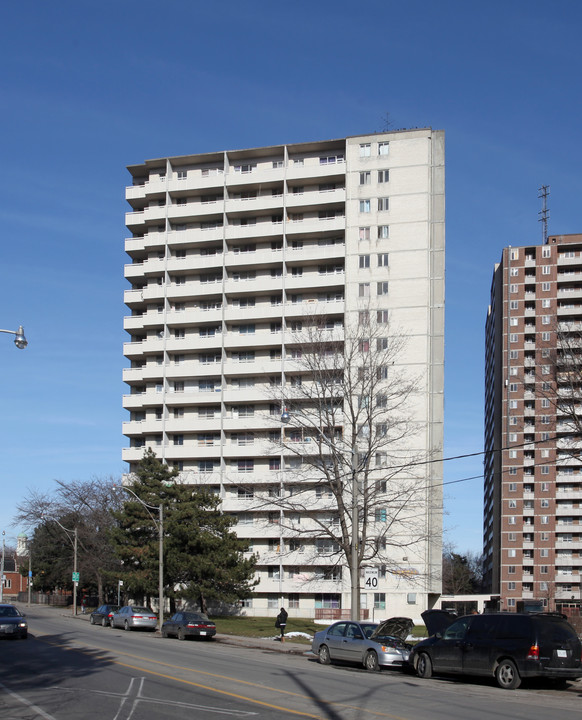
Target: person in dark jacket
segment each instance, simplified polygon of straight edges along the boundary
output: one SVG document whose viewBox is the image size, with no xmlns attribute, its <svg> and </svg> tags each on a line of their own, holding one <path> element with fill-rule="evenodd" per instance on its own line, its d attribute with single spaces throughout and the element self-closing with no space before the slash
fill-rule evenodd
<svg viewBox="0 0 582 720">
<path fill-rule="evenodd" d="M 280 629 L 280 637 L 281 641 L 284 641 L 285 628 L 287 623 L 288 614 L 284 608 L 281 608 L 280 612 L 277 616 L 275 626 Z"/>
</svg>

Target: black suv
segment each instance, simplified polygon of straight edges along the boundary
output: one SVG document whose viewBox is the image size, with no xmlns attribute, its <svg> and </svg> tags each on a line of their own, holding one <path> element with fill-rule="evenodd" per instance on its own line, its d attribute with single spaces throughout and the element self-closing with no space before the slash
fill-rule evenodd
<svg viewBox="0 0 582 720">
<path fill-rule="evenodd" d="M 492 613 L 470 615 L 457 618 L 447 611 L 431 610 L 421 614 L 431 636 L 417 644 L 412 651 L 409 661 L 419 677 L 428 678 L 434 673 L 494 676 L 499 686 L 506 689 L 518 688 L 523 678 L 549 678 L 562 682 L 582 677 L 582 645 L 574 629 L 561 614 L 543 613 L 530 614 L 516 613 Z"/>
</svg>

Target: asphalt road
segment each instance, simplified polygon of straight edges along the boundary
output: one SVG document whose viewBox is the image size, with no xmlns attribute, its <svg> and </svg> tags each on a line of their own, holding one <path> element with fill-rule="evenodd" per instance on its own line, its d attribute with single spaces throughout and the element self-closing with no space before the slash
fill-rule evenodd
<svg viewBox="0 0 582 720">
<path fill-rule="evenodd" d="M 290 652 L 295 647 L 269 641 L 254 643 L 255 647 L 244 647 L 239 643 L 169 640 L 150 633 L 128 632 L 90 625 L 84 620 L 63 615 L 62 611 L 44 607 L 25 608 L 30 624 L 29 640 L 3 640 L 0 644 L 0 719 L 5 720 L 111 720 L 205 720 L 225 718 L 256 718 L 262 720 L 298 717 L 328 720 L 441 720 L 546 720 L 550 715 L 565 720 L 579 720 L 582 703 L 582 684 L 580 680 L 565 691 L 533 686 L 515 691 L 502 691 L 491 682 L 438 679 L 424 680 L 398 672 L 369 673 L 358 668 L 323 666 L 301 654 Z"/>
</svg>

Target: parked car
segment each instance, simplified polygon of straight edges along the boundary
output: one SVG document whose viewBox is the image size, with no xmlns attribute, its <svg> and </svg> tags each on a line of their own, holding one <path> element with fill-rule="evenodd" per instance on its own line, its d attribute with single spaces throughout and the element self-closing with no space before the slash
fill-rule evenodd
<svg viewBox="0 0 582 720">
<path fill-rule="evenodd" d="M 121 606 L 117 605 L 112 605 L 106 604 L 100 606 L 90 614 L 90 624 L 100 624 L 104 627 L 110 626 L 110 621 L 114 612 L 118 610 Z"/>
<path fill-rule="evenodd" d="M 492 613 L 470 615 L 457 618 L 445 611 L 431 610 L 421 614 L 431 637 L 419 642 L 413 649 L 409 661 L 420 678 L 430 678 L 433 673 L 458 674 L 494 677 L 501 688 L 512 689 L 519 687 L 523 678 L 550 678 L 562 683 L 582 676 L 582 650 L 581 643 L 574 629 L 560 613 Z"/>
<path fill-rule="evenodd" d="M 376 671 L 382 667 L 403 666 L 408 660 L 412 646 L 404 641 L 415 623 L 409 618 L 395 617 L 378 624 L 369 622 L 340 621 L 333 624 L 324 630 L 315 633 L 312 643 L 312 652 L 318 656 L 320 664 L 327 664 L 338 661 L 362 664 L 367 670 Z"/>
<path fill-rule="evenodd" d="M 28 633 L 28 625 L 25 616 L 13 604 L 0 604 L 0 636 L 12 637 L 13 638 L 27 639 Z"/>
<path fill-rule="evenodd" d="M 205 614 L 192 612 L 177 612 L 162 625 L 162 635 L 165 639 L 170 636 L 175 636 L 180 640 L 184 640 L 188 637 L 201 637 L 210 640 L 216 633 L 216 626 L 214 622 L 209 620 Z"/>
<path fill-rule="evenodd" d="M 150 608 L 139 606 L 124 606 L 112 614 L 110 621 L 111 628 L 119 627 L 128 631 L 134 629 L 147 629 L 153 631 L 157 628 L 157 616 Z"/>
</svg>

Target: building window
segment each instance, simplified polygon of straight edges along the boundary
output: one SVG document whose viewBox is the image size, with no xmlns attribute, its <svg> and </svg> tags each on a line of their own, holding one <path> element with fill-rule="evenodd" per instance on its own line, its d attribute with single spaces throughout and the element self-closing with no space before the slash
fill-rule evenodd
<svg viewBox="0 0 582 720">
<path fill-rule="evenodd" d="M 288 596 L 288 600 L 287 603 L 288 607 L 294 609 L 298 609 L 299 607 L 299 594 L 290 593 Z"/>
<path fill-rule="evenodd" d="M 515 574 L 516 572 L 516 566 L 512 565 L 509 565 L 508 568 L 508 574 Z"/>
<path fill-rule="evenodd" d="M 377 285 L 377 294 L 378 296 L 387 295 L 388 293 L 388 283 L 389 282 L 386 281 L 382 282 L 378 282 Z"/>
<path fill-rule="evenodd" d="M 359 258 L 359 268 L 362 269 L 366 269 L 370 268 L 370 255 L 360 255 Z"/>
<path fill-rule="evenodd" d="M 176 445 L 180 445 L 180 446 L 184 444 L 184 435 L 182 434 L 176 434 L 174 435 L 173 436 L 173 444 Z"/>
<path fill-rule="evenodd" d="M 380 324 L 388 324 L 389 320 L 389 314 L 388 310 L 378 310 L 377 313 L 377 323 Z"/>
<path fill-rule="evenodd" d="M 359 209 L 360 213 L 370 213 L 371 206 L 370 204 L 370 200 L 368 199 L 364 199 L 359 201 Z"/>
<path fill-rule="evenodd" d="M 511 591 L 516 589 L 516 585 L 515 581 L 509 581 L 507 584 L 508 591 Z"/>
<path fill-rule="evenodd" d="M 378 239 L 388 239 L 389 237 L 389 226 L 385 225 L 382 225 L 378 227 Z"/>
<path fill-rule="evenodd" d="M 510 350 L 510 359 L 513 360 L 517 360 L 519 356 L 519 351 L 517 350 Z"/>
<path fill-rule="evenodd" d="M 385 183 L 389 182 L 389 170 L 382 170 L 378 171 L 378 183 Z"/>
<path fill-rule="evenodd" d="M 542 291 L 546 291 L 544 292 L 550 291 L 551 287 L 551 283 L 547 282 L 543 282 L 542 285 Z"/>
<path fill-rule="evenodd" d="M 519 306 L 519 301 L 515 300 L 511 300 L 510 303 L 510 309 L 513 310 L 517 310 Z"/>
<path fill-rule="evenodd" d="M 383 198 L 378 198 L 378 211 L 388 211 L 389 209 L 389 198 L 387 197 L 381 197 Z"/>
<path fill-rule="evenodd" d="M 370 240 L 370 227 L 360 227 L 359 230 L 359 240 L 361 241 Z"/>
<path fill-rule="evenodd" d="M 548 574 L 548 566 L 546 565 L 541 565 L 540 568 L 540 573 L 543 574 Z"/>
<path fill-rule="evenodd" d="M 542 275 L 547 275 L 551 274 L 551 267 L 546 265 L 547 266 L 542 266 Z"/>
<path fill-rule="evenodd" d="M 374 609 L 380 609 L 385 610 L 386 606 L 386 598 L 385 593 L 374 593 Z"/>
<path fill-rule="evenodd" d="M 370 157 L 371 155 L 371 144 L 369 143 L 364 143 L 359 145 L 359 153 L 361 158 L 366 157 Z"/>
<path fill-rule="evenodd" d="M 378 145 L 378 155 L 383 156 L 385 156 L 389 154 L 389 143 L 390 142 L 387 141 L 383 142 L 379 142 Z"/>
<path fill-rule="evenodd" d="M 359 297 L 369 297 L 370 295 L 370 283 L 360 283 L 359 286 Z"/>
<path fill-rule="evenodd" d="M 214 462 L 210 460 L 203 460 L 198 462 L 198 471 L 201 473 L 212 473 L 214 469 Z"/>
<path fill-rule="evenodd" d="M 236 461 L 237 472 L 242 473 L 250 473 L 254 472 L 254 459 L 244 459 Z"/>
<path fill-rule="evenodd" d="M 378 267 L 388 267 L 389 265 L 389 258 L 388 253 L 382 253 L 377 255 L 378 263 Z"/>
<path fill-rule="evenodd" d="M 371 172 L 367 171 L 365 172 L 360 172 L 359 175 L 359 184 L 362 185 L 367 185 L 371 183 Z"/>
</svg>

